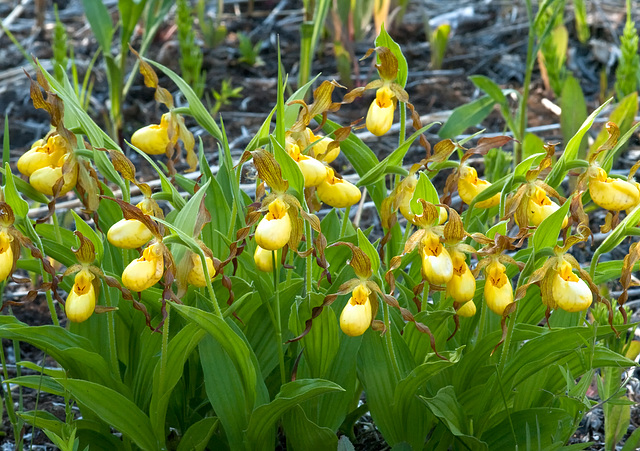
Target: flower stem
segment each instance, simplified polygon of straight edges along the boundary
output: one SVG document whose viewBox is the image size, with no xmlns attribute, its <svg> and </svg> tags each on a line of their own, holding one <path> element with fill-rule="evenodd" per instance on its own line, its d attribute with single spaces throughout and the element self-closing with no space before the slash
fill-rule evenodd
<svg viewBox="0 0 640 451">
<path fill-rule="evenodd" d="M 282 338 L 281 315 L 278 281 L 279 283 L 279 266 L 277 266 L 276 256 L 276 252 L 272 252 L 273 270 L 274 291 L 276 307 L 275 318 L 275 324 L 277 345 L 281 380 L 282 385 L 286 383 L 286 376 Z"/>
<path fill-rule="evenodd" d="M 339 237 L 343 239 L 346 233 L 347 226 L 350 220 L 350 212 L 351 206 L 347 206 L 344 212 L 344 217 L 343 215 L 341 229 Z"/>
<path fill-rule="evenodd" d="M 504 343 L 502 345 L 502 350 L 498 370 L 498 374 L 502 374 L 506 363 L 510 347 L 512 337 L 516 321 L 516 315 L 514 311 L 509 317 L 508 320 L 509 321 L 507 333 Z"/>
<path fill-rule="evenodd" d="M 389 306 L 385 303 L 383 303 L 383 320 L 386 330 L 384 337 L 386 346 L 393 369 L 396 376 L 397 380 L 401 380 L 401 375 L 398 363 L 395 354 L 392 341 L 391 334 L 391 325 L 389 311 Z"/>
<path fill-rule="evenodd" d="M 310 253 L 306 258 L 306 296 L 308 296 L 310 302 L 310 295 L 312 291 L 313 280 L 312 279 L 312 273 L 313 255 Z M 311 225 L 305 220 L 305 233 L 307 246 L 307 250 L 309 250 L 313 247 L 312 240 L 312 236 Z"/>
<path fill-rule="evenodd" d="M 116 314 L 112 312 L 107 314 L 107 324 L 109 344 L 109 356 L 113 374 L 117 376 L 117 380 L 121 380 L 121 378 L 117 355 L 115 328 L 115 321 L 114 314 Z M 101 284 L 101 290 L 105 300 L 108 307 L 112 307 L 112 299 L 108 292 L 108 288 L 103 284 Z"/>
<path fill-rule="evenodd" d="M 405 142 L 406 136 L 406 105 L 404 102 L 400 102 L 400 106 L 399 110 L 400 114 L 400 118 L 399 122 L 400 126 L 399 141 L 399 146 L 403 144 Z"/>
</svg>

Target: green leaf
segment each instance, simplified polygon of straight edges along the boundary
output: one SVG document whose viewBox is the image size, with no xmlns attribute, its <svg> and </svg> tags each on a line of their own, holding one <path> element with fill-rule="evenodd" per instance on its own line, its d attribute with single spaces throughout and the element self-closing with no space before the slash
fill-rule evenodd
<svg viewBox="0 0 640 451">
<path fill-rule="evenodd" d="M 289 154 L 285 151 L 277 140 L 271 134 L 270 141 L 274 150 L 274 155 L 281 168 L 283 179 L 289 181 L 290 186 L 296 193 L 301 201 L 304 194 L 304 177 L 298 165 Z"/>
<path fill-rule="evenodd" d="M 111 20 L 111 17 L 105 5 L 102 1 L 86 0 L 82 0 L 83 5 L 87 19 L 96 38 L 96 39 L 102 50 L 104 55 L 111 55 L 112 40 L 114 32 Z"/>
<path fill-rule="evenodd" d="M 177 447 L 177 451 L 203 451 L 207 446 L 217 427 L 219 420 L 215 417 L 207 417 L 191 425 L 183 435 Z"/>
<path fill-rule="evenodd" d="M 13 175 L 8 162 L 4 164 L 5 170 L 4 172 L 6 180 L 4 188 L 5 201 L 11 206 L 14 211 L 15 218 L 22 218 L 26 219 L 29 211 L 29 205 L 19 194 L 16 188 Z"/>
<path fill-rule="evenodd" d="M 263 442 L 269 431 L 285 412 L 292 408 L 309 399 L 324 393 L 335 391 L 345 391 L 342 387 L 330 381 L 319 379 L 299 379 L 282 385 L 280 390 L 273 401 L 265 405 L 257 407 L 253 412 L 246 433 L 247 444 L 252 449 L 268 449 L 272 447 L 272 444 Z"/>
<path fill-rule="evenodd" d="M 636 226 L 640 221 L 640 209 L 638 206 L 631 212 L 625 218 L 605 239 L 595 251 L 592 257 L 590 268 L 590 274 L 593 279 L 596 267 L 601 254 L 609 252 L 619 245 L 628 235 L 628 230 Z"/>
<path fill-rule="evenodd" d="M 417 200 L 422 199 L 433 204 L 439 204 L 440 202 L 437 191 L 430 179 L 426 176 L 425 172 L 421 172 L 414 193 L 410 202 L 411 211 L 415 214 L 419 215 L 423 213 L 423 209 L 422 204 Z M 439 212 L 440 207 L 437 207 Z"/>
<path fill-rule="evenodd" d="M 567 144 L 560 158 L 552 167 L 551 171 L 544 181 L 552 187 L 557 189 L 567 173 L 566 165 L 575 160 L 578 156 L 578 152 L 584 135 L 591 127 L 595 119 L 602 110 L 611 102 L 612 98 L 611 98 L 593 112 L 589 116 Z"/>
<path fill-rule="evenodd" d="M 488 448 L 486 443 L 471 435 L 470 434 L 470 425 L 462 407 L 457 400 L 454 388 L 451 386 L 447 386 L 440 389 L 433 398 L 419 397 L 428 407 L 432 413 L 442 420 L 452 434 L 457 437 L 471 449 L 478 450 L 499 449 L 501 448 Z"/>
<path fill-rule="evenodd" d="M 63 397 L 65 393 L 61 386 L 56 381 L 56 380 L 48 376 L 44 376 L 39 374 L 35 375 L 20 376 L 15 378 L 7 379 L 5 383 L 15 384 L 24 387 L 46 392 L 55 395 Z"/>
<path fill-rule="evenodd" d="M 452 139 L 461 134 L 470 127 L 474 126 L 482 122 L 489 114 L 492 110 L 496 102 L 490 96 L 484 96 L 462 106 L 455 108 L 449 118 L 437 134 L 443 139 Z"/>
<path fill-rule="evenodd" d="M 564 82 L 560 101 L 561 111 L 561 128 L 564 142 L 569 142 L 570 138 L 578 131 L 580 126 L 585 120 L 587 116 L 587 109 L 585 99 L 579 82 L 573 76 L 569 74 Z M 585 142 L 584 137 L 578 145 L 578 158 L 585 158 L 586 140 Z"/>
<path fill-rule="evenodd" d="M 63 436 L 65 423 L 59 420 L 56 416 L 49 412 L 42 410 L 32 411 L 16 412 L 17 416 L 21 418 L 25 423 L 31 425 L 48 432 L 52 432 L 58 436 Z"/>
<path fill-rule="evenodd" d="M 338 439 L 336 434 L 330 429 L 326 427 L 321 427 L 309 420 L 303 409 L 297 405 L 282 415 L 283 425 L 288 442 L 292 449 L 304 450 L 335 451 L 338 446 Z"/>
<path fill-rule="evenodd" d="M 70 210 L 75 220 L 76 230 L 93 243 L 96 254 L 96 260 L 101 263 L 103 258 L 104 252 L 104 237 L 99 237 L 95 230 L 91 227 L 73 210 Z"/>
<path fill-rule="evenodd" d="M 624 445 L 620 451 L 634 451 L 640 448 L 640 428 L 636 428 L 632 433 L 626 440 Z"/>
<path fill-rule="evenodd" d="M 406 85 L 408 74 L 408 65 L 406 59 L 403 54 L 401 48 L 390 36 L 387 32 L 383 22 L 380 32 L 375 41 L 375 45 L 379 47 L 383 46 L 388 48 L 398 60 L 398 71 L 396 81 L 403 89 Z"/>
<path fill-rule="evenodd" d="M 101 418 L 104 422 L 121 432 L 142 449 L 157 449 L 160 445 L 153 431 L 148 417 L 129 399 L 118 392 L 100 384 L 84 380 L 62 378 L 57 381 L 77 400 L 79 404 L 88 408 Z"/>
<path fill-rule="evenodd" d="M 369 241 L 362 231 L 359 227 L 357 231 L 358 243 L 358 247 L 368 256 L 371 263 L 372 274 L 375 275 L 378 273 L 380 266 L 380 258 L 375 248 Z"/>
<path fill-rule="evenodd" d="M 554 247 L 557 243 L 564 219 L 567 215 L 573 195 L 556 211 L 543 220 L 534 233 L 533 239 L 533 249 L 537 252 L 547 247 Z"/>
<path fill-rule="evenodd" d="M 526 133 L 523 142 L 523 153 L 524 157 L 528 157 L 534 154 L 540 153 L 544 153 L 544 141 L 536 135 L 532 133 Z"/>
<path fill-rule="evenodd" d="M 22 178 L 11 177 L 14 185 L 18 192 L 23 194 L 30 199 L 36 202 L 46 205 L 50 200 L 43 194 L 34 189 L 29 183 L 21 179 Z M 9 183 L 8 176 L 7 177 L 7 181 L 4 189 L 10 189 L 8 183 Z M 3 174 L 7 174 L 7 172 L 4 168 L 0 168 L 0 172 Z M 7 201 L 13 206 L 9 201 L 9 197 L 7 194 Z M 13 195 L 11 197 L 15 198 Z"/>
<path fill-rule="evenodd" d="M 630 129 L 638 110 L 638 94 L 636 90 L 622 99 L 609 116 L 608 120 L 618 125 L 621 134 L 623 135 Z M 605 126 L 603 126 L 600 132 L 590 147 L 590 152 L 593 152 L 598 149 L 601 145 L 605 143 L 608 138 L 608 133 Z M 608 157 L 599 156 L 598 160 L 602 162 L 606 160 Z M 611 168 L 603 166 L 608 173 Z"/>
<path fill-rule="evenodd" d="M 410 147 L 419 136 L 434 125 L 436 123 L 430 123 L 415 132 L 401 145 L 382 161 L 372 168 L 365 174 L 361 178 L 357 185 L 358 186 L 362 186 L 369 185 L 378 181 L 387 172 L 387 168 L 390 167 L 402 165 L 403 160 Z"/>
<path fill-rule="evenodd" d="M 487 77 L 483 75 L 473 75 L 468 77 L 472 82 L 475 86 L 484 92 L 492 99 L 497 103 L 501 105 L 508 105 L 507 99 L 502 90 L 494 81 Z"/>
</svg>

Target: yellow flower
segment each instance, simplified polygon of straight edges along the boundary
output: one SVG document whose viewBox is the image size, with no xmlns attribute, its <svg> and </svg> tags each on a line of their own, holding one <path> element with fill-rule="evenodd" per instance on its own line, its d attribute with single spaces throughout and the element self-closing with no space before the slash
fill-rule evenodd
<svg viewBox="0 0 640 451">
<path fill-rule="evenodd" d="M 393 122 L 395 106 L 394 101 L 394 95 L 388 87 L 384 86 L 377 90 L 376 94 L 376 98 L 371 104 L 366 117 L 366 127 L 371 133 L 377 136 L 381 136 L 388 132 Z"/>
<path fill-rule="evenodd" d="M 110 243 L 118 248 L 127 249 L 137 249 L 147 243 L 153 236 L 152 232 L 140 221 L 135 219 L 122 219 L 111 226 L 107 233 L 107 238 Z M 146 214 L 154 214 L 146 206 L 145 200 L 135 206 L 141 210 Z"/>
<path fill-rule="evenodd" d="M 544 190 L 536 185 L 532 194 L 529 198 L 528 203 L 527 214 L 530 225 L 536 227 L 540 225 L 542 221 L 559 209 L 561 207 L 550 199 Z M 568 217 L 565 216 L 562 224 L 562 228 L 566 227 L 568 223 Z"/>
<path fill-rule="evenodd" d="M 282 199 L 278 198 L 269 204 L 267 214 L 258 224 L 255 231 L 255 235 L 256 243 L 265 250 L 278 250 L 285 246 L 289 240 L 291 232 L 291 225 L 289 215 L 287 211 L 289 207 Z"/>
<path fill-rule="evenodd" d="M 490 182 L 478 178 L 476 170 L 472 167 L 463 164 L 460 168 L 460 172 L 458 180 L 458 191 L 461 198 L 467 205 L 471 204 L 474 198 L 484 190 L 491 186 Z M 493 197 L 482 202 L 476 203 L 475 207 L 480 208 L 489 208 L 498 205 L 500 202 L 500 194 L 496 193 Z"/>
<path fill-rule="evenodd" d="M 506 274 L 506 267 L 496 260 L 488 265 L 485 271 L 485 277 L 484 296 L 488 307 L 495 313 L 501 316 L 507 306 L 513 302 L 514 297 L 511 283 Z"/>
<path fill-rule="evenodd" d="M 467 303 L 473 299 L 476 287 L 476 281 L 466 262 L 466 258 L 464 254 L 454 249 L 451 253 L 451 258 L 453 266 L 453 276 L 446 286 L 446 292 L 447 296 L 451 296 L 454 300 L 460 304 Z M 474 314 L 475 312 L 475 305 L 474 307 Z"/>
<path fill-rule="evenodd" d="M 192 267 L 188 274 L 187 279 L 187 283 L 194 286 L 199 287 L 205 287 L 207 284 L 201 259 L 199 255 L 195 253 L 191 253 L 191 261 Z M 208 273 L 212 281 L 216 273 L 213 262 L 212 258 L 208 256 L 205 256 L 205 260 L 207 265 Z"/>
<path fill-rule="evenodd" d="M 272 258 L 273 252 L 262 248 L 259 246 L 257 246 L 254 255 L 254 261 L 258 270 L 265 272 L 273 272 L 273 262 Z"/>
<path fill-rule="evenodd" d="M 475 315 L 476 311 L 476 306 L 475 304 L 472 300 L 465 303 L 458 309 L 456 313 L 460 316 L 465 317 L 471 317 Z"/>
<path fill-rule="evenodd" d="M 94 275 L 85 269 L 76 274 L 73 287 L 67 298 L 65 305 L 65 312 L 68 319 L 73 322 L 82 322 L 86 320 L 93 314 L 96 303 L 96 297 L 95 288 L 93 283 Z"/>
<path fill-rule="evenodd" d="M 301 154 L 299 146 L 295 143 L 288 140 L 286 145 L 287 151 L 292 158 L 296 161 L 304 177 L 304 187 L 306 188 L 319 185 L 326 178 L 326 172 L 324 164 L 314 158 Z"/>
<path fill-rule="evenodd" d="M 552 295 L 557 307 L 569 312 L 577 312 L 587 309 L 591 304 L 593 299 L 591 290 L 585 281 L 579 278 L 573 273 L 571 264 L 562 258 L 559 263 L 553 278 L 552 287 Z"/>
<path fill-rule="evenodd" d="M 317 188 L 317 193 L 321 201 L 335 208 L 344 208 L 355 204 L 361 200 L 361 191 L 354 185 L 345 180 L 335 177 L 334 170 L 328 167 L 326 169 L 326 178 Z"/>
<path fill-rule="evenodd" d="M 170 143 L 168 132 L 169 126 L 169 113 L 162 115 L 161 124 L 154 124 L 146 126 L 134 132 L 131 138 L 131 143 L 136 147 L 146 153 L 152 155 L 158 155 L 165 154 L 166 150 Z"/>
<path fill-rule="evenodd" d="M 13 238 L 5 229 L 0 232 L 0 282 L 4 281 L 11 273 L 13 267 L 14 261 L 14 257 L 13 250 L 11 245 Z"/>
<path fill-rule="evenodd" d="M 340 325 L 341 329 L 345 334 L 353 337 L 362 335 L 367 330 L 371 323 L 372 319 L 372 309 L 369 297 L 371 291 L 364 284 L 360 284 L 353 290 L 352 295 L 342 311 L 340 317 Z"/>
<path fill-rule="evenodd" d="M 151 287 L 157 283 L 162 277 L 164 269 L 163 246 L 160 242 L 149 245 L 143 252 L 143 256 L 131 262 L 124 270 L 122 276 L 122 284 L 131 291 L 139 292 Z"/>
<path fill-rule="evenodd" d="M 427 231 L 422 240 L 422 271 L 425 278 L 430 284 L 437 285 L 444 285 L 452 279 L 454 270 L 452 260 L 448 252 L 442 244 L 439 237 L 431 231 Z"/>
<path fill-rule="evenodd" d="M 18 170 L 27 177 L 31 176 L 36 170 L 49 166 L 56 166 L 61 157 L 69 150 L 64 139 L 59 134 L 49 137 L 46 144 L 41 140 L 36 141 L 30 150 L 24 153 L 19 159 L 17 163 Z"/>
<path fill-rule="evenodd" d="M 329 151 L 326 150 L 333 140 L 328 137 L 319 136 L 315 136 L 311 130 L 307 128 L 310 143 L 314 144 L 311 148 L 315 158 L 326 163 L 330 163 L 334 161 L 340 153 L 340 146 L 335 147 Z"/>
<path fill-rule="evenodd" d="M 609 178 L 606 173 L 602 168 L 594 168 L 590 170 L 589 183 L 589 191 L 592 199 L 597 205 L 606 210 L 617 211 L 625 210 L 636 206 L 640 201 L 640 192 L 636 186 L 630 182 L 618 179 Z"/>
<path fill-rule="evenodd" d="M 53 196 L 53 187 L 59 179 L 63 177 L 63 165 L 70 154 L 65 154 L 58 162 L 56 166 L 48 166 L 37 169 L 30 175 L 29 182 L 33 188 L 45 195 Z M 69 171 L 64 174 L 63 183 L 58 195 L 64 195 L 76 186 L 78 175 L 78 168 L 77 163 L 74 163 Z"/>
</svg>

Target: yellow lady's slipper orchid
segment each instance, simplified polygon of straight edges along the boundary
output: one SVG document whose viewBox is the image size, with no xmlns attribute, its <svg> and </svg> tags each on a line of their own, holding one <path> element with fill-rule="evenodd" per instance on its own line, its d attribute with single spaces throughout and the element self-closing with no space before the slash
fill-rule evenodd
<svg viewBox="0 0 640 451">
<path fill-rule="evenodd" d="M 254 255 L 254 261 L 258 270 L 265 272 L 273 272 L 273 258 L 272 260 L 273 251 L 266 250 L 259 246 L 257 246 Z"/>
<path fill-rule="evenodd" d="M 475 303 L 471 300 L 462 305 L 456 312 L 458 316 L 467 317 L 471 317 L 475 315 L 477 309 Z"/>
<path fill-rule="evenodd" d="M 287 211 L 289 207 L 282 199 L 278 198 L 269 204 L 267 214 L 258 224 L 255 231 L 255 237 L 257 245 L 264 249 L 269 250 L 278 250 L 285 246 L 289 240 L 291 232 L 291 225 L 289 215 Z"/>
<path fill-rule="evenodd" d="M 467 205 L 471 204 L 474 198 L 480 193 L 492 185 L 490 182 L 478 178 L 476 170 L 472 167 L 464 164 L 460 166 L 458 182 L 458 191 L 461 198 Z M 489 208 L 498 205 L 500 202 L 500 194 L 497 193 L 489 199 L 476 203 L 474 207 L 481 208 Z"/>
<path fill-rule="evenodd" d="M 310 141 L 313 145 L 311 148 L 315 158 L 326 163 L 331 163 L 337 158 L 340 153 L 340 147 L 338 146 L 333 148 L 329 151 L 327 151 L 328 146 L 334 141 L 328 137 L 319 136 L 315 136 L 311 130 L 307 128 L 310 137 Z"/>
<path fill-rule="evenodd" d="M 164 270 L 163 243 L 154 243 L 144 249 L 142 257 L 131 262 L 124 270 L 122 274 L 122 284 L 131 291 L 140 292 L 155 285 L 162 277 Z"/>
<path fill-rule="evenodd" d="M 11 245 L 13 238 L 5 229 L 0 232 L 0 282 L 4 281 L 8 277 L 11 272 L 13 266 L 14 260 L 13 250 Z"/>
<path fill-rule="evenodd" d="M 65 305 L 65 312 L 68 319 L 73 322 L 82 322 L 86 320 L 93 314 L 96 303 L 96 297 L 95 288 L 93 283 L 94 275 L 84 268 L 76 274 L 73 287 L 67 298 Z"/>
<path fill-rule="evenodd" d="M 537 227 L 542 223 L 542 221 L 559 209 L 561 207 L 550 199 L 544 190 L 536 185 L 528 201 L 527 215 L 529 220 L 530 225 Z M 562 228 L 566 227 L 568 223 L 568 218 L 566 215 L 562 224 Z"/>
<path fill-rule="evenodd" d="M 393 122 L 395 108 L 394 95 L 388 87 L 384 86 L 376 90 L 376 98 L 371 104 L 366 117 L 366 127 L 371 133 L 377 136 L 381 136 L 388 132 Z"/>
<path fill-rule="evenodd" d="M 49 166 L 43 167 L 34 171 L 29 178 L 29 182 L 32 187 L 43 194 L 53 196 L 53 189 L 57 181 L 63 177 L 63 167 L 65 160 L 70 156 L 66 153 L 59 161 L 57 166 Z M 65 194 L 75 187 L 78 179 L 78 168 L 77 163 L 72 166 L 70 170 L 64 174 L 63 183 L 58 195 Z"/>
<path fill-rule="evenodd" d="M 552 282 L 552 295 L 555 302 L 558 307 L 568 312 L 576 312 L 586 310 L 591 304 L 593 299 L 591 291 L 587 283 L 574 274 L 570 263 L 563 259 L 559 263 Z"/>
<path fill-rule="evenodd" d="M 118 248 L 127 249 L 137 249 L 147 243 L 153 236 L 152 232 L 140 221 L 135 219 L 121 219 L 110 227 L 107 233 L 107 238 L 110 243 Z M 142 201 L 135 206 L 141 210 L 146 214 L 154 214 L 146 206 L 145 201 Z"/>
<path fill-rule="evenodd" d="M 446 286 L 446 292 L 447 296 L 451 296 L 454 300 L 460 304 L 467 303 L 473 299 L 476 287 L 476 281 L 466 262 L 466 256 L 461 252 L 454 249 L 451 253 L 451 258 L 453 266 L 453 276 Z"/>
<path fill-rule="evenodd" d="M 626 210 L 635 206 L 640 202 L 640 193 L 637 187 L 633 183 L 618 179 L 609 178 L 606 173 L 602 168 L 591 168 L 589 171 L 589 190 L 592 200 L 599 206 L 607 210 L 616 211 Z"/>
<path fill-rule="evenodd" d="M 484 296 L 488 307 L 495 313 L 501 316 L 507 306 L 513 302 L 514 296 L 511 282 L 506 274 L 506 267 L 497 260 L 492 262 L 486 267 L 485 272 L 486 279 L 484 289 Z"/>
<path fill-rule="evenodd" d="M 372 307 L 369 298 L 371 291 L 364 284 L 360 284 L 353 290 L 352 295 L 342 311 L 340 317 L 340 325 L 341 329 L 345 334 L 353 337 L 362 335 L 370 326 L 372 319 Z"/>
<path fill-rule="evenodd" d="M 334 170 L 328 167 L 326 169 L 326 178 L 317 188 L 317 193 L 321 201 L 335 208 L 344 208 L 355 204 L 361 200 L 361 192 L 356 186 L 345 180 L 335 177 Z"/>
<path fill-rule="evenodd" d="M 443 285 L 449 282 L 453 277 L 454 270 L 452 260 L 449 253 L 442 244 L 439 237 L 434 232 L 428 231 L 422 239 L 422 247 L 421 251 L 422 257 L 422 271 L 425 278 L 430 284 L 437 285 Z"/>
<path fill-rule="evenodd" d="M 187 283 L 194 286 L 199 287 L 205 287 L 207 284 L 201 259 L 199 255 L 195 253 L 191 253 L 191 261 L 192 267 L 188 274 L 187 279 Z M 205 259 L 210 279 L 212 281 L 216 273 L 213 262 L 212 258 L 208 256 L 205 256 Z"/>
<path fill-rule="evenodd" d="M 59 134 L 49 137 L 46 144 L 41 140 L 36 141 L 30 150 L 24 153 L 19 159 L 17 163 L 18 170 L 27 177 L 31 176 L 36 170 L 49 166 L 56 166 L 58 162 L 69 150 L 65 140 Z"/>
<path fill-rule="evenodd" d="M 298 144 L 288 141 L 286 147 L 288 153 L 298 165 L 304 177 L 304 187 L 306 188 L 319 185 L 325 179 L 326 175 L 325 165 L 316 159 L 305 155 L 301 154 Z"/>
<path fill-rule="evenodd" d="M 149 125 L 137 130 L 131 137 L 131 143 L 136 147 L 146 153 L 152 155 L 158 155 L 165 154 L 166 150 L 170 143 L 168 132 L 169 126 L 169 113 L 162 116 L 161 123 Z"/>
</svg>

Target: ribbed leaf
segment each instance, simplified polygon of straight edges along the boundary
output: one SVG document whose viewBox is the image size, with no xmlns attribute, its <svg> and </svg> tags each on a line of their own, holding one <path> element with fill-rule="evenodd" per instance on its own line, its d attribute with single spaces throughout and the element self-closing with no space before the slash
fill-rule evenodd
<svg viewBox="0 0 640 451">
<path fill-rule="evenodd" d="M 216 417 L 207 417 L 191 425 L 183 435 L 177 447 L 177 451 L 202 451 L 206 448 L 209 441 L 215 431 L 219 421 Z"/>
<path fill-rule="evenodd" d="M 452 139 L 461 134 L 467 129 L 480 123 L 487 117 L 492 110 L 495 102 L 490 96 L 484 96 L 480 98 L 454 109 L 450 117 L 442 127 L 438 133 L 439 136 L 444 139 Z"/>
<path fill-rule="evenodd" d="M 325 427 L 321 427 L 309 420 L 300 406 L 296 405 L 282 416 L 283 425 L 288 442 L 293 450 L 336 451 L 338 444 L 338 439 L 336 434 L 330 429 Z"/>
</svg>

